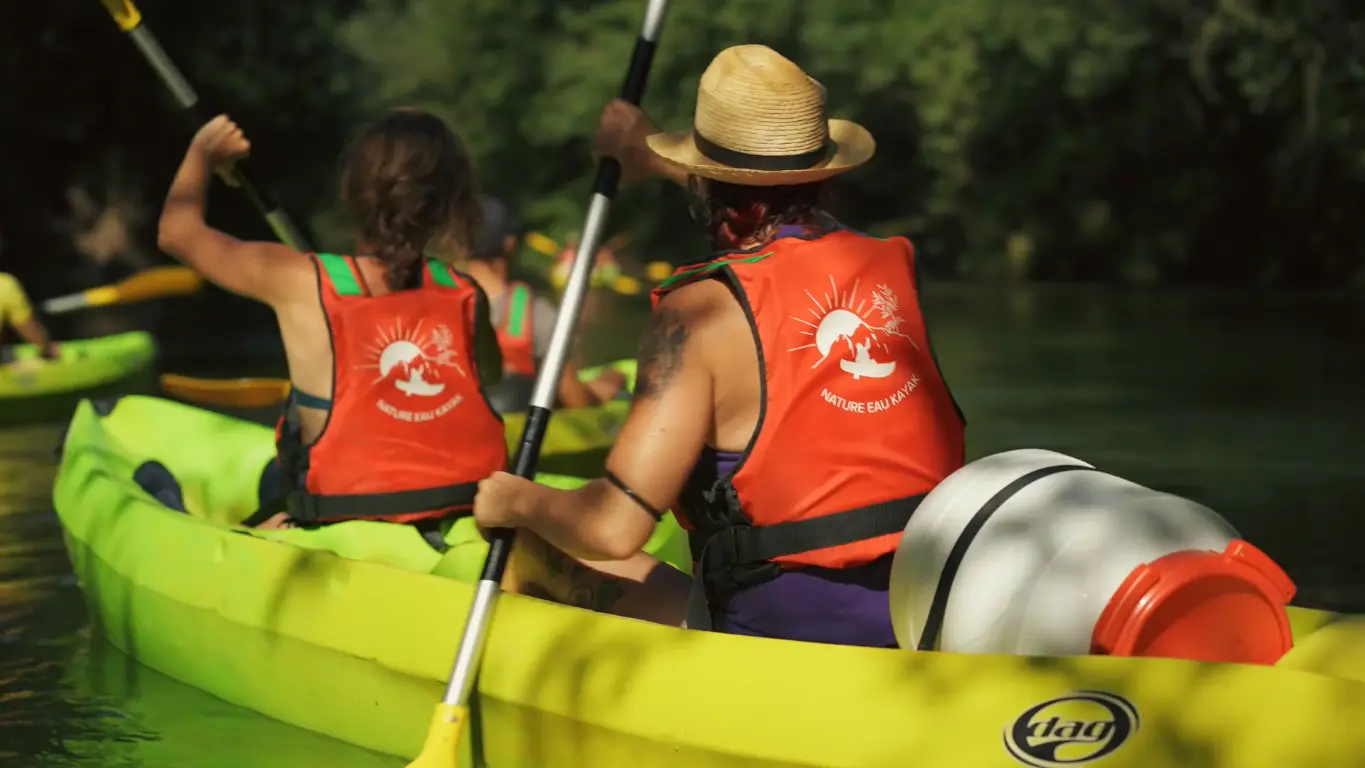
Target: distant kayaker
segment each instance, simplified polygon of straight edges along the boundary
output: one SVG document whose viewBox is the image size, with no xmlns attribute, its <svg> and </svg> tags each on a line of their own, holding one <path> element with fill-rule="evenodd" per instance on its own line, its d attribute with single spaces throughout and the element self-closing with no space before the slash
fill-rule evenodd
<svg viewBox="0 0 1365 768">
<path fill-rule="evenodd" d="M 294 391 L 277 431 L 286 510 L 261 524 L 311 526 L 361 518 L 414 523 L 438 549 L 444 519 L 471 504 L 477 481 L 507 465 L 503 424 L 483 392 L 501 377 L 502 362 L 483 292 L 472 279 L 423 253 L 450 255 L 465 251 L 481 221 L 471 157 L 459 139 L 436 116 L 415 109 L 397 109 L 384 114 L 360 131 L 344 154 L 341 172 L 341 201 L 353 220 L 357 237 L 354 256 L 301 253 L 279 243 L 242 241 L 205 224 L 206 195 L 213 171 L 230 180 L 232 164 L 249 153 L 250 143 L 227 116 L 216 117 L 196 133 L 168 194 L 160 220 L 159 246 L 225 289 L 270 305 L 277 314 Z M 250 523 L 272 513 L 268 505 Z"/>
<path fill-rule="evenodd" d="M 491 315 L 503 356 L 503 381 L 487 390 L 495 408 L 504 413 L 525 411 L 529 405 L 537 371 L 547 352 L 558 310 L 548 299 L 538 296 L 529 284 L 509 278 L 511 263 L 519 245 L 520 231 L 514 217 L 502 202 L 490 197 L 481 197 L 485 227 L 474 240 L 466 267 L 468 274 L 478 282 L 489 298 Z M 588 383 L 580 382 L 576 366 L 568 364 L 560 381 L 559 396 L 562 406 L 570 408 L 585 407 L 610 400 L 622 392 L 626 378 L 612 369 Z"/>
<path fill-rule="evenodd" d="M 590 285 L 594 287 L 610 287 L 621 275 L 621 269 L 612 242 L 601 245 L 594 257 L 594 265 L 591 275 Z M 563 289 L 567 283 L 579 242 L 578 233 L 572 233 L 568 238 L 564 248 L 557 254 L 550 275 L 551 281 L 558 289 Z"/>
<path fill-rule="evenodd" d="M 919 304 L 915 250 L 906 238 L 878 239 L 846 229 L 821 209 L 822 182 L 864 164 L 874 155 L 874 138 L 857 123 L 827 119 L 824 87 L 770 48 L 749 44 L 720 52 L 701 78 L 693 131 L 662 135 L 643 112 L 621 100 L 607 105 L 598 128 L 596 151 L 621 159 L 626 178 L 665 177 L 689 189 L 713 252 L 711 261 L 680 269 L 655 291 L 652 321 L 642 340 L 634 405 L 608 460 L 606 476 L 577 491 L 553 490 L 500 472 L 481 483 L 474 516 L 484 526 L 529 529 L 517 559 L 535 588 L 555 599 L 624 614 L 646 604 L 676 620 L 688 601 L 688 626 L 739 634 L 866 646 L 895 646 L 887 593 L 890 564 L 901 532 L 922 496 L 964 463 L 964 423 L 932 354 Z M 692 555 L 702 576 L 689 602 L 668 568 L 649 564 L 640 552 L 664 510 L 672 508 L 691 533 Z M 574 557 L 537 565 L 534 559 L 558 556 L 543 541 Z"/>
<path fill-rule="evenodd" d="M 0 327 L 9 326 L 25 341 L 35 346 L 42 358 L 57 359 L 60 355 L 60 345 L 52 340 L 47 330 L 34 314 L 29 300 L 20 282 L 10 273 L 0 273 Z M 0 364 L 13 362 L 15 358 L 14 348 L 8 346 L 0 347 Z"/>
</svg>

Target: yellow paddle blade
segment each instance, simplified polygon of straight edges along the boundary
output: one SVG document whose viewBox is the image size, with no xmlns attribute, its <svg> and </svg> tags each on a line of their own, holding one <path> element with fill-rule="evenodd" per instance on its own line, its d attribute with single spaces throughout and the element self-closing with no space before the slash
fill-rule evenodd
<svg viewBox="0 0 1365 768">
<path fill-rule="evenodd" d="M 175 295 L 189 294 L 198 291 L 203 285 L 202 277 L 189 268 L 168 266 L 146 270 L 113 285 L 97 287 L 79 293 L 47 300 L 43 304 L 44 311 L 50 314 L 60 314 L 84 308 L 136 302 Z"/>
<path fill-rule="evenodd" d="M 142 20 L 140 12 L 130 0 L 101 0 L 103 5 L 123 31 L 129 31 L 138 26 Z"/>
<path fill-rule="evenodd" d="M 620 294 L 629 296 L 638 295 L 642 289 L 642 283 L 637 279 L 628 275 L 621 275 L 614 280 L 611 287 L 616 292 Z"/>
<path fill-rule="evenodd" d="M 119 297 L 114 301 L 121 303 L 128 303 L 174 295 L 184 295 L 196 292 L 203 286 L 203 277 L 188 267 L 167 266 L 150 269 L 130 277 L 113 286 Z"/>
<path fill-rule="evenodd" d="M 560 248 L 559 244 L 555 241 L 547 236 L 539 232 L 528 232 L 524 238 L 525 244 L 533 250 L 547 256 L 554 256 L 559 252 Z"/>
<path fill-rule="evenodd" d="M 675 269 L 670 263 L 661 261 L 655 261 L 646 265 L 646 278 L 651 282 L 657 283 L 662 282 L 670 277 Z"/>
<path fill-rule="evenodd" d="M 422 749 L 417 758 L 408 764 L 407 768 L 459 768 L 458 751 L 468 713 L 467 708 L 461 705 L 442 703 L 437 705 Z"/>
<path fill-rule="evenodd" d="M 290 383 L 284 379 L 262 378 L 214 379 L 197 378 L 172 374 L 162 374 L 159 380 L 163 389 L 179 399 L 203 405 L 246 408 L 270 407 L 283 402 L 290 392 Z"/>
</svg>

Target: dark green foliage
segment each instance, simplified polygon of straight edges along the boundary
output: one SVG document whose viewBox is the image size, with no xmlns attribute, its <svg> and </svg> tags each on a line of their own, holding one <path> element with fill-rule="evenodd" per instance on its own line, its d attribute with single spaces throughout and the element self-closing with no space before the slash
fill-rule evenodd
<svg viewBox="0 0 1365 768">
<path fill-rule="evenodd" d="M 1044 0 L 1033 2 L 910 0 L 678 0 L 672 8 L 645 105 L 666 129 L 687 127 L 699 74 L 718 49 L 739 42 L 766 42 L 794 59 L 828 86 L 833 114 L 865 122 L 879 140 L 879 158 L 837 185 L 837 208 L 852 225 L 881 234 L 910 233 L 935 273 L 973 278 L 1090 279 L 1141 283 L 1340 284 L 1361 280 L 1365 233 L 1365 8 L 1327 0 Z M 210 104 L 225 106 L 253 135 L 259 169 L 302 220 L 312 221 L 324 243 L 345 247 L 332 208 L 335 157 L 348 130 L 377 108 L 398 104 L 426 106 L 450 120 L 478 154 L 485 187 L 517 206 L 525 223 L 559 237 L 579 227 L 592 170 L 586 144 L 600 106 L 616 91 L 645 6 L 643 0 L 314 0 L 304 3 L 245 0 L 216 4 L 146 0 L 146 19 Z M 154 76 L 94 1 L 5 5 L 0 21 L 7 86 L 0 117 L 5 220 L 45 221 L 62 212 L 62 189 L 75 178 L 98 171 L 116 151 L 154 206 L 189 135 Z M 641 260 L 703 258 L 680 192 L 649 183 L 622 191 L 612 230 L 632 229 Z M 245 234 L 266 235 L 245 206 L 219 191 L 214 210 Z"/>
</svg>

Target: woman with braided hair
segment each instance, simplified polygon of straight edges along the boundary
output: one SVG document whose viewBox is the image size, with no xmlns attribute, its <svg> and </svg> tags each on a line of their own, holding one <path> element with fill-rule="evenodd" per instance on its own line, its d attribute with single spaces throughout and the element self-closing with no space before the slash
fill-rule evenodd
<svg viewBox="0 0 1365 768">
<path fill-rule="evenodd" d="M 159 246 L 226 290 L 270 305 L 279 320 L 293 391 L 277 431 L 284 492 L 246 524 L 312 526 L 362 518 L 414 524 L 439 549 L 441 528 L 455 514 L 469 510 L 478 481 L 507 464 L 503 424 L 484 396 L 484 386 L 498 381 L 503 365 L 483 293 L 471 279 L 449 267 L 445 260 L 468 249 L 481 217 L 471 156 L 440 118 L 416 109 L 388 111 L 359 132 L 341 159 L 341 199 L 356 228 L 355 256 L 301 252 L 279 243 L 244 241 L 208 226 L 204 214 L 211 172 L 232 183 L 232 165 L 249 153 L 250 143 L 227 115 L 214 118 L 196 133 L 167 196 L 160 221 Z"/>
</svg>

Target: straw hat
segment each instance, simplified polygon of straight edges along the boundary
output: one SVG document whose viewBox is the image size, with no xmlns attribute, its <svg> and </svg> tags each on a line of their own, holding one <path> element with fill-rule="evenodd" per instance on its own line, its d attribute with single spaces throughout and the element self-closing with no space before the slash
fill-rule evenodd
<svg viewBox="0 0 1365 768">
<path fill-rule="evenodd" d="M 658 155 L 685 168 L 688 173 L 708 179 L 751 186 L 794 185 L 822 180 L 858 167 L 870 159 L 875 151 L 875 140 L 865 128 L 851 121 L 827 119 L 825 88 L 782 55 L 762 44 L 730 47 L 716 56 L 701 77 L 692 131 L 677 133 L 662 133 L 648 137 L 648 146 Z"/>
</svg>

